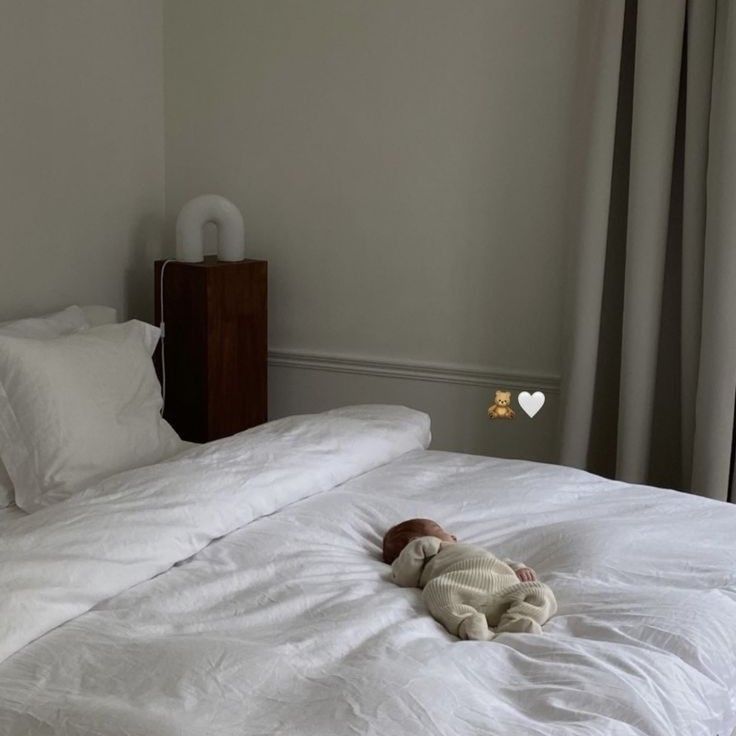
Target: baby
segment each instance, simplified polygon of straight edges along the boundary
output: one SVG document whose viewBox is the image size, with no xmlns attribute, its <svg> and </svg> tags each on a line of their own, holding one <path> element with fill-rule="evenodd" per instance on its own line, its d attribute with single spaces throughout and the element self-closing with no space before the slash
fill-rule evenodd
<svg viewBox="0 0 736 736">
<path fill-rule="evenodd" d="M 383 541 L 383 560 L 392 566 L 392 578 L 401 587 L 418 587 L 423 589 L 423 598 L 431 615 L 451 633 L 461 639 L 487 641 L 502 632 L 519 632 L 542 633 L 542 626 L 558 609 L 552 589 L 537 580 L 535 572 L 522 563 L 499 559 L 483 548 L 461 543 L 434 521 L 427 519 L 410 519 L 394 526 L 385 534 Z"/>
</svg>

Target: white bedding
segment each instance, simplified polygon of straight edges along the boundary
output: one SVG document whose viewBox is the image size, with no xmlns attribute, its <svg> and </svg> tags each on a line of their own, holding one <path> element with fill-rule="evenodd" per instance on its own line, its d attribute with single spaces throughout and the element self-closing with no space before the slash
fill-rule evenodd
<svg viewBox="0 0 736 736">
<path fill-rule="evenodd" d="M 0 719 L 0 735 L 153 736 L 280 734 L 328 736 L 332 734 L 554 736 L 561 734 L 676 736 L 728 734 L 736 723 L 736 507 L 676 493 L 608 481 L 577 471 L 552 466 L 425 451 L 429 431 L 423 415 L 396 408 L 369 408 L 282 421 L 190 451 L 172 461 L 119 475 L 78 497 L 2 526 L 0 547 Z M 554 589 L 561 609 L 541 636 L 504 634 L 492 643 L 457 642 L 426 614 L 418 591 L 394 587 L 379 556 L 381 534 L 389 524 L 416 514 L 436 518 L 461 538 L 531 564 Z"/>
<path fill-rule="evenodd" d="M 26 513 L 13 504 L 6 507 L 0 508 L 0 530 L 4 524 L 26 516 Z"/>
</svg>

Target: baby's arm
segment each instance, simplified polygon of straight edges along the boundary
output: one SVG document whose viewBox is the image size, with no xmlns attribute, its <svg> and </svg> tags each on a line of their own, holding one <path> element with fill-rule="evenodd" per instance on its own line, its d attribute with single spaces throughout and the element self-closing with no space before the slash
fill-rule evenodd
<svg viewBox="0 0 736 736">
<path fill-rule="evenodd" d="M 514 561 L 509 559 L 505 559 L 504 562 L 512 568 L 521 582 L 531 582 L 537 580 L 537 577 L 535 571 L 522 562 Z"/>
<path fill-rule="evenodd" d="M 427 536 L 416 538 L 406 545 L 396 560 L 392 563 L 392 577 L 394 582 L 401 587 L 418 587 L 422 571 L 427 560 L 436 555 L 440 549 L 441 541 L 438 537 Z"/>
</svg>

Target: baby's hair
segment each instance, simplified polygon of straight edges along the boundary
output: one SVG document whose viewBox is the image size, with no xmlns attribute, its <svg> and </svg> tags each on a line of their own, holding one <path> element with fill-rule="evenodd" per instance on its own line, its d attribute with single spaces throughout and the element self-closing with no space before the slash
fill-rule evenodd
<svg viewBox="0 0 736 736">
<path fill-rule="evenodd" d="M 434 524 L 433 520 L 421 518 L 414 518 L 399 523 L 391 527 L 384 535 L 382 550 L 384 563 L 391 564 L 397 558 L 410 539 L 417 526 L 417 525 Z"/>
</svg>

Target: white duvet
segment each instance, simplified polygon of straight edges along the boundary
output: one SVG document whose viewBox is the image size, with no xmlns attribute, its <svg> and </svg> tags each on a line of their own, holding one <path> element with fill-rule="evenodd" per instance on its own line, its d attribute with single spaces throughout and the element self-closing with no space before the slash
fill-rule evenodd
<svg viewBox="0 0 736 736">
<path fill-rule="evenodd" d="M 614 482 L 560 467 L 425 451 L 430 431 L 425 415 L 395 407 L 363 407 L 280 421 L 188 452 L 168 462 L 116 476 L 64 503 L 2 525 L 0 556 L 0 735 L 163 736 L 282 734 L 329 736 L 333 734 L 541 736 L 580 735 L 727 736 L 736 724 L 736 507 L 681 494 Z M 504 634 L 492 642 L 458 642 L 427 615 L 418 591 L 394 587 L 378 552 L 382 533 L 391 523 L 416 515 L 434 517 L 462 539 L 529 563 L 555 591 L 560 609 L 541 636 Z"/>
</svg>

